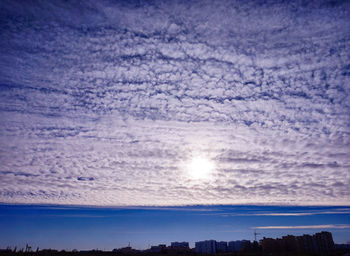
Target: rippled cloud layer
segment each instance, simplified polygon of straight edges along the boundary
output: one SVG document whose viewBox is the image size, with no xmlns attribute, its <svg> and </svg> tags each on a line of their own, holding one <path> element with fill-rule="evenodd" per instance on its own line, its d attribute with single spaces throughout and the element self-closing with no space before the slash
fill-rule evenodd
<svg viewBox="0 0 350 256">
<path fill-rule="evenodd" d="M 7 203 L 39 203 L 101 205 L 172 205 L 195 204 L 325 204 L 350 205 L 350 43 L 349 4 L 345 1 L 307 1 L 297 4 L 286 1 L 165 1 L 83 1 L 85 3 L 56 1 L 1 1 L 0 6 L 0 201 Z M 196 155 L 208 159 L 216 165 L 209 179 L 196 180 L 191 177 L 188 164 Z"/>
</svg>

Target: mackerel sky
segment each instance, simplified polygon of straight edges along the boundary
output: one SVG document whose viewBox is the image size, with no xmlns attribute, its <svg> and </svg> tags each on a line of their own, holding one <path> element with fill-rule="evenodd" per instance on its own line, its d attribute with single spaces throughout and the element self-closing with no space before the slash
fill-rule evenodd
<svg viewBox="0 0 350 256">
<path fill-rule="evenodd" d="M 350 205 L 350 5 L 348 1 L 175 1 L 25 1 L 1 0 L 0 8 L 0 203 L 87 205 L 103 206 L 231 204 Z M 189 175 L 188 166 L 192 158 L 199 156 L 213 162 L 215 167 L 209 179 L 194 179 Z"/>
</svg>

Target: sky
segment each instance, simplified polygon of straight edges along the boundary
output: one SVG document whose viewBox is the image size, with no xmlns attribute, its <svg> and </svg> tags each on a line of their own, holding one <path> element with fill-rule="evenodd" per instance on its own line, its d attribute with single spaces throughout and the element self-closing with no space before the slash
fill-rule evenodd
<svg viewBox="0 0 350 256">
<path fill-rule="evenodd" d="M 217 205 L 311 206 L 350 206 L 350 3 L 346 1 L 267 1 L 257 0 L 179 1 L 175 0 L 133 1 L 78 1 L 2 0 L 0 5 L 0 202 L 4 205 L 49 205 L 102 207 L 135 207 Z"/>
<path fill-rule="evenodd" d="M 37 247 L 71 250 L 75 249 L 84 250 L 98 249 L 103 250 L 109 250 L 128 246 L 129 242 L 131 247 L 138 249 L 146 249 L 153 245 L 164 244 L 169 246 L 172 241 L 187 241 L 192 249 L 196 241 L 211 239 L 219 241 L 254 240 L 254 231 L 258 233 L 257 240 L 267 237 L 279 238 L 288 234 L 299 235 L 308 234 L 312 235 L 318 232 L 326 230 L 331 232 L 336 243 L 350 243 L 350 207 L 320 206 L 307 207 L 303 206 L 233 206 L 223 205 L 207 206 L 127 207 L 94 207 L 27 205 L 0 205 L 0 229 L 4 232 L 0 232 L 0 248 L 12 247 L 23 248 L 28 243 L 35 251 Z"/>
</svg>

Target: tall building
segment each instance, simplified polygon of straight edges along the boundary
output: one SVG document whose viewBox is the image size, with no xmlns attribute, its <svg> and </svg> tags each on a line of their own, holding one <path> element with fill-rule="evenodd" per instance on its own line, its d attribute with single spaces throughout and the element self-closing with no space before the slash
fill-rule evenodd
<svg viewBox="0 0 350 256">
<path fill-rule="evenodd" d="M 298 252 L 303 253 L 310 253 L 315 252 L 314 244 L 314 240 L 312 236 L 310 235 L 305 234 L 302 236 L 297 236 L 296 239 L 297 244 Z"/>
<path fill-rule="evenodd" d="M 261 239 L 260 241 L 262 249 L 264 253 L 278 252 L 280 250 L 279 246 L 280 247 L 278 239 L 269 238 L 263 237 L 262 241 Z"/>
<path fill-rule="evenodd" d="M 289 235 L 282 237 L 282 239 L 278 238 L 274 239 L 270 238 L 264 238 L 260 241 L 262 248 L 264 252 L 282 252 L 315 253 L 325 253 L 334 251 L 335 246 L 333 240 L 331 232 L 322 231 L 324 232 L 317 233 L 312 236 L 310 235 L 297 236 Z"/>
<path fill-rule="evenodd" d="M 195 251 L 196 253 L 207 254 L 216 254 L 216 241 L 214 240 L 206 240 L 204 241 L 200 241 L 195 243 Z"/>
<path fill-rule="evenodd" d="M 334 251 L 335 245 L 334 247 L 334 242 L 332 236 L 333 235 L 329 232 L 323 231 L 322 232 L 314 234 L 314 237 L 313 235 L 316 245 L 316 250 L 319 252 L 330 252 Z"/>
<path fill-rule="evenodd" d="M 228 251 L 231 252 L 236 252 L 241 251 L 251 242 L 248 240 L 240 240 L 238 241 L 232 241 L 228 242 Z"/>
<path fill-rule="evenodd" d="M 223 241 L 219 242 L 217 242 L 216 245 L 216 250 L 217 252 L 221 252 L 224 253 L 228 251 L 228 249 L 227 242 Z"/>
<path fill-rule="evenodd" d="M 296 252 L 298 248 L 297 245 L 297 241 L 295 236 L 292 235 L 282 236 L 282 241 L 284 250 L 285 250 L 289 252 Z"/>
</svg>

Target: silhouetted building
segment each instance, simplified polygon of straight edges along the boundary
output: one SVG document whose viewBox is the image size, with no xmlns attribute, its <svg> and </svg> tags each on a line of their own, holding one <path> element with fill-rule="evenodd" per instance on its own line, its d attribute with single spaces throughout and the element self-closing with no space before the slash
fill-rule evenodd
<svg viewBox="0 0 350 256">
<path fill-rule="evenodd" d="M 261 239 L 260 241 L 262 248 L 263 252 L 274 252 L 276 251 L 278 246 L 277 245 L 277 240 L 272 238 L 267 238 L 263 237 L 262 241 Z"/>
<path fill-rule="evenodd" d="M 189 243 L 187 242 L 171 242 L 171 247 L 175 249 L 189 249 Z"/>
<path fill-rule="evenodd" d="M 228 251 L 230 252 L 234 252 L 235 250 L 235 245 L 234 247 L 235 241 L 229 241 L 228 244 Z"/>
<path fill-rule="evenodd" d="M 314 238 L 316 243 L 316 248 L 317 252 L 330 252 L 334 251 L 334 242 L 332 236 L 333 235 L 329 232 L 323 231 L 322 232 L 314 234 Z"/>
<path fill-rule="evenodd" d="M 200 241 L 195 243 L 195 251 L 196 253 L 207 254 L 216 254 L 216 241 L 214 240 L 207 240 L 205 241 Z"/>
<path fill-rule="evenodd" d="M 166 245 L 164 244 L 160 244 L 157 246 L 151 246 L 150 251 L 153 252 L 158 253 L 164 251 L 166 249 Z"/>
<path fill-rule="evenodd" d="M 263 252 L 287 252 L 310 253 L 325 253 L 334 251 L 334 244 L 331 232 L 322 231 L 324 232 L 317 233 L 312 236 L 310 235 L 296 236 L 290 235 L 282 237 L 282 239 L 278 238 L 277 239 L 267 238 L 264 237 L 260 242 L 262 247 Z"/>
<path fill-rule="evenodd" d="M 221 242 L 216 242 L 216 250 L 217 252 L 221 252 L 224 253 L 228 251 L 228 249 L 227 242 L 223 241 L 219 241 Z"/>
<path fill-rule="evenodd" d="M 240 240 L 238 241 L 232 241 L 228 242 L 228 251 L 231 252 L 238 252 L 243 250 L 250 242 L 249 240 Z"/>
<path fill-rule="evenodd" d="M 303 253 L 310 253 L 315 252 L 314 244 L 314 240 L 312 236 L 310 235 L 305 234 L 302 236 L 297 236 L 296 239 L 297 244 L 298 252 Z"/>
<path fill-rule="evenodd" d="M 129 246 L 117 249 L 114 249 L 113 252 L 115 252 L 123 254 L 134 254 L 138 252 L 138 250 L 133 249 L 130 245 L 129 243 Z M 76 249 L 75 251 L 77 251 Z M 74 253 L 74 250 L 73 251 Z"/>
<path fill-rule="evenodd" d="M 292 235 L 282 236 L 282 246 L 285 251 L 292 252 L 297 252 L 297 241 L 295 236 Z"/>
</svg>

